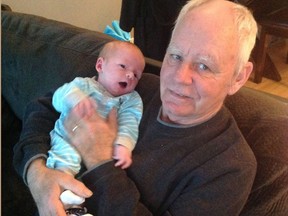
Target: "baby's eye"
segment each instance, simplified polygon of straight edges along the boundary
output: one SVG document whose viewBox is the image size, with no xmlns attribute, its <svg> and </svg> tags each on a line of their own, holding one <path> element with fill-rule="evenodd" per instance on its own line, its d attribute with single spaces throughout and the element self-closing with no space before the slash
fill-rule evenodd
<svg viewBox="0 0 288 216">
<path fill-rule="evenodd" d="M 120 64 L 119 66 L 124 69 L 127 67 L 123 64 Z"/>
</svg>

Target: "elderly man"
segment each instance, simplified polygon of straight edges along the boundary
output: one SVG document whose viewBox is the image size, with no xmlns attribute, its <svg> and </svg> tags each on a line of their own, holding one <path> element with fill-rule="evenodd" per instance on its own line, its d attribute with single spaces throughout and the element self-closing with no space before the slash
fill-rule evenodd
<svg viewBox="0 0 288 216">
<path fill-rule="evenodd" d="M 133 154 L 133 165 L 126 171 L 115 167 L 112 157 L 112 144 L 117 132 L 116 113 L 112 111 L 107 119 L 100 118 L 95 111 L 91 110 L 92 115 L 88 118 L 81 111 L 81 107 L 74 108 L 66 122 L 66 128 L 70 133 L 70 139 L 81 155 L 87 170 L 81 177 L 82 183 L 65 174 L 46 168 L 43 146 L 49 146 L 48 135 L 50 127 L 40 132 L 36 125 L 27 128 L 18 145 L 15 158 L 23 157 L 24 147 L 32 143 L 31 134 L 43 141 L 37 144 L 32 153 L 26 152 L 26 161 L 24 174 L 27 178 L 28 185 L 37 204 L 40 215 L 66 215 L 58 198 L 63 189 L 69 189 L 80 196 L 87 197 L 86 205 L 90 212 L 96 215 L 224 215 L 238 215 L 246 202 L 252 186 L 256 171 L 256 162 L 253 154 L 240 132 L 232 115 L 223 105 L 226 96 L 234 94 L 243 86 L 252 71 L 253 65 L 248 60 L 255 41 L 257 29 L 256 24 L 250 12 L 244 7 L 228 1 L 220 0 L 191 0 L 183 7 L 178 18 L 164 59 L 160 77 L 160 90 L 158 84 L 158 77 L 144 76 L 139 85 L 138 90 L 144 101 L 144 110 L 138 142 Z M 44 104 L 38 103 L 30 106 L 27 112 L 33 113 L 30 118 L 35 122 L 44 118 L 48 121 L 53 121 L 55 114 L 47 106 L 51 102 L 49 96 Z M 38 111 L 46 112 L 46 118 Z M 71 131 L 77 125 L 77 130 Z"/>
</svg>

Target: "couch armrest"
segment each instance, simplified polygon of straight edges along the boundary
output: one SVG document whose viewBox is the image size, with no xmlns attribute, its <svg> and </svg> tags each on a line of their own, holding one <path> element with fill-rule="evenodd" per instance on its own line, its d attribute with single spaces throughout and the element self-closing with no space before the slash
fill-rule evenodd
<svg viewBox="0 0 288 216">
<path fill-rule="evenodd" d="M 145 57 L 145 61 L 146 63 L 145 67 L 144 72 L 151 73 L 156 75 L 160 75 L 160 71 L 162 64 L 162 62 L 151 58 Z"/>
</svg>

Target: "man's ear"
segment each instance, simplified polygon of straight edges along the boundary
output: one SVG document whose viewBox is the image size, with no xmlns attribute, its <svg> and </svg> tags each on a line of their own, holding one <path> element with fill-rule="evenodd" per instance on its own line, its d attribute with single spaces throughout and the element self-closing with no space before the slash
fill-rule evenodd
<svg viewBox="0 0 288 216">
<path fill-rule="evenodd" d="M 98 73 L 101 73 L 102 72 L 102 68 L 104 60 L 103 57 L 99 57 L 96 62 L 95 68 Z"/>
<path fill-rule="evenodd" d="M 253 69 L 253 63 L 251 62 L 247 62 L 242 69 L 238 74 L 233 80 L 230 87 L 228 94 L 228 95 L 232 95 L 236 93 L 246 82 L 248 80 Z"/>
</svg>

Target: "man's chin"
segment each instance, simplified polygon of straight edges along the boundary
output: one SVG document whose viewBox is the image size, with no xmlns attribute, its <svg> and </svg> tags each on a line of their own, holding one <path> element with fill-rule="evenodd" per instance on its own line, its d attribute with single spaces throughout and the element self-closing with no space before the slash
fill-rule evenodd
<svg viewBox="0 0 288 216">
<path fill-rule="evenodd" d="M 167 115 L 172 117 L 173 116 L 177 118 L 186 118 L 188 116 L 193 114 L 193 112 L 190 108 L 188 111 L 187 106 L 186 107 L 183 105 L 179 105 L 172 102 L 168 103 L 163 106 L 163 114 Z"/>
</svg>

